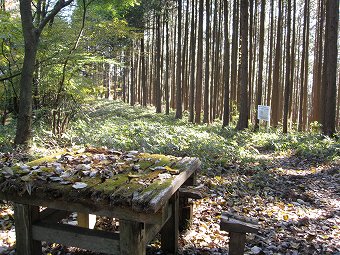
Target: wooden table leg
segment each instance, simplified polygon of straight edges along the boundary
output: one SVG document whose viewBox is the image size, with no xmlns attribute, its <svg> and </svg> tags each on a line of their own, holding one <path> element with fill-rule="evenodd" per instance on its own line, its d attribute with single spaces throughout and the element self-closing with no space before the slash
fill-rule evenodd
<svg viewBox="0 0 340 255">
<path fill-rule="evenodd" d="M 179 227 L 179 192 L 177 191 L 172 197 L 170 200 L 171 205 L 172 209 L 172 214 L 168 221 L 166 222 L 161 231 L 161 246 L 162 250 L 168 254 L 176 254 L 178 249 Z"/>
<path fill-rule="evenodd" d="M 30 205 L 19 204 L 15 203 L 14 206 L 15 229 L 16 233 L 16 254 L 21 255 L 37 255 L 42 253 L 41 242 L 39 241 L 33 240 L 32 235 L 32 223 L 39 219 L 39 207 Z"/>
<path fill-rule="evenodd" d="M 119 220 L 120 238 L 120 254 L 123 255 L 145 255 L 146 253 L 146 244 L 145 225 L 144 223 L 124 220 Z"/>
<path fill-rule="evenodd" d="M 229 250 L 229 254 L 232 255 L 243 255 L 244 253 L 245 244 L 246 240 L 246 233 L 242 233 L 230 232 Z"/>
<path fill-rule="evenodd" d="M 181 197 L 179 200 L 179 231 L 183 231 L 188 229 L 191 226 L 193 218 L 193 204 L 189 202 L 189 199 L 185 197 Z M 197 181 L 197 172 L 195 171 L 190 177 L 183 185 L 184 186 L 192 186 L 196 185 Z"/>
</svg>

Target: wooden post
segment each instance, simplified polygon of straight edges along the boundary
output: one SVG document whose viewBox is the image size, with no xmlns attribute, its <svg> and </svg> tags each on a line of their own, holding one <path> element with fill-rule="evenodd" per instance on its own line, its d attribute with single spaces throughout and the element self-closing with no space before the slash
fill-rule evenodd
<svg viewBox="0 0 340 255">
<path fill-rule="evenodd" d="M 190 203 L 188 196 L 180 196 L 179 201 L 179 231 L 183 231 L 187 229 L 191 226 L 193 218 L 193 205 L 194 204 Z M 197 179 L 197 171 L 195 171 L 186 181 L 183 185 L 183 187 L 196 185 Z"/>
<path fill-rule="evenodd" d="M 37 255 L 42 253 L 41 242 L 39 241 L 33 240 L 32 233 L 32 226 L 33 222 L 39 219 L 39 207 L 37 206 L 28 205 L 15 203 L 14 206 L 15 229 L 16 233 L 16 254 L 21 255 Z"/>
<path fill-rule="evenodd" d="M 246 233 L 242 233 L 230 232 L 229 234 L 230 238 L 229 245 L 229 255 L 243 255 L 244 253 L 245 244 L 246 240 Z"/>
<path fill-rule="evenodd" d="M 123 220 L 119 220 L 120 238 L 120 254 L 123 255 L 145 255 L 146 253 L 146 243 L 145 228 L 145 224 L 140 222 L 131 221 Z"/>
<path fill-rule="evenodd" d="M 176 191 L 170 200 L 171 205 L 172 209 L 172 214 L 168 221 L 166 222 L 161 231 L 161 247 L 163 251 L 167 254 L 176 254 L 178 249 L 179 226 L 179 191 Z"/>
<path fill-rule="evenodd" d="M 230 236 L 229 245 L 229 255 L 243 255 L 245 246 L 246 238 L 246 233 L 257 233 L 259 229 L 257 222 L 249 218 L 244 217 L 227 212 L 222 212 L 220 225 L 220 229 L 224 231 L 228 231 Z"/>
</svg>

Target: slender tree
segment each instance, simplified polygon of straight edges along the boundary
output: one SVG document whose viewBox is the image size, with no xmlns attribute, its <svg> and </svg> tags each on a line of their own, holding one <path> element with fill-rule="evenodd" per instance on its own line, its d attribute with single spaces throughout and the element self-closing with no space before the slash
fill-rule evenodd
<svg viewBox="0 0 340 255">
<path fill-rule="evenodd" d="M 203 0 L 198 0 L 199 2 L 199 8 L 198 29 L 198 47 L 197 60 L 196 89 L 195 113 L 195 123 L 199 123 L 201 122 L 201 118 L 202 96 L 202 84 L 203 74 L 202 76 L 203 68 L 203 8 L 204 4 Z"/>
<path fill-rule="evenodd" d="M 248 0 L 241 0 L 240 13 L 240 20 L 241 42 L 241 53 L 240 76 L 240 100 L 241 100 L 239 108 L 239 120 L 237 126 L 237 130 L 242 130 L 248 127 L 248 90 L 247 92 L 248 86 Z"/>
<path fill-rule="evenodd" d="M 339 0 L 326 0 L 326 32 L 324 56 L 324 69 L 323 88 L 325 96 L 326 96 L 324 101 L 326 102 L 324 109 L 323 134 L 330 136 L 335 134 L 336 99 L 336 80 L 337 64 L 338 50 L 337 46 L 338 40 L 339 13 Z"/>
<path fill-rule="evenodd" d="M 177 34 L 178 32 L 177 51 L 177 59 L 176 80 L 176 118 L 181 119 L 182 117 L 182 90 L 181 71 L 182 71 L 181 62 L 182 54 L 181 56 L 182 32 L 181 34 L 182 27 L 181 23 L 182 17 L 182 0 L 178 0 L 178 29 Z"/>
<path fill-rule="evenodd" d="M 203 122 L 205 123 L 209 123 L 209 85 L 210 85 L 209 81 L 210 65 L 209 61 L 210 55 L 210 5 L 210 1 L 206 0 L 206 49 L 205 54 L 206 52 L 205 73 L 205 78 L 204 97 L 204 113 Z"/>
<path fill-rule="evenodd" d="M 191 60 L 190 69 L 190 73 L 189 104 L 189 122 L 194 122 L 194 111 L 195 105 L 194 107 L 195 97 L 195 68 L 196 64 L 195 60 L 196 54 L 195 50 L 196 48 L 196 41 L 195 37 L 196 35 L 196 17 L 195 10 L 198 8 L 195 8 L 196 4 L 196 0 L 192 0 L 192 6 L 191 10 L 192 14 L 191 23 L 190 44 L 190 54 Z"/>
<path fill-rule="evenodd" d="M 286 27 L 287 31 L 286 32 L 286 65 L 285 82 L 284 101 L 284 105 L 283 124 L 283 133 L 287 133 L 288 131 L 288 113 L 290 100 L 291 80 L 291 55 L 290 57 L 291 51 L 290 47 L 291 45 L 291 0 L 286 3 L 288 4 L 287 9 L 287 23 Z"/>
<path fill-rule="evenodd" d="M 260 34 L 259 55 L 258 75 L 257 86 L 257 96 L 255 110 L 257 113 L 257 106 L 262 104 L 262 92 L 263 88 L 262 84 L 263 80 L 263 72 L 264 44 L 264 36 L 265 16 L 265 8 L 266 2 L 265 0 L 261 0 L 261 7 L 260 28 Z M 256 115 L 255 122 L 255 130 L 258 130 L 259 126 L 259 120 Z"/>
<path fill-rule="evenodd" d="M 271 100 L 272 104 L 271 103 L 272 115 L 272 124 L 275 128 L 278 124 L 278 123 L 281 113 L 279 105 L 280 91 L 280 74 L 281 58 L 282 48 L 281 50 L 282 26 L 282 0 L 279 0 L 278 4 L 279 6 L 278 10 L 279 14 L 278 13 L 277 32 L 276 42 L 275 57 L 274 61 L 273 80 L 272 96 Z"/>
<path fill-rule="evenodd" d="M 222 126 L 224 127 L 229 125 L 230 117 L 229 97 L 230 87 L 229 78 L 230 80 L 230 47 L 229 36 L 228 29 L 229 31 L 228 20 L 228 0 L 224 0 L 224 53 L 224 63 L 223 67 L 224 83 L 224 103 L 223 118 L 223 122 Z"/>
</svg>

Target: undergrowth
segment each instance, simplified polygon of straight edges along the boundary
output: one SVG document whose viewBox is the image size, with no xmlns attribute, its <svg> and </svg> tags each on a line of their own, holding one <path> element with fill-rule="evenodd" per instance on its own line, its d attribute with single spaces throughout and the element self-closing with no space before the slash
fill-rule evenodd
<svg viewBox="0 0 340 255">
<path fill-rule="evenodd" d="M 204 124 L 198 125 L 188 123 L 187 114 L 182 120 L 175 119 L 174 111 L 167 115 L 154 113 L 154 108 L 143 108 L 138 106 L 132 107 L 127 104 L 116 101 L 99 100 L 83 106 L 83 110 L 71 124 L 71 128 L 60 137 L 54 136 L 43 123 L 35 123 L 33 135 L 33 148 L 53 149 L 63 147 L 91 145 L 96 146 L 105 146 L 111 148 L 125 150 L 138 150 L 152 153 L 171 154 L 177 156 L 193 156 L 198 157 L 202 160 L 204 169 L 215 167 L 226 167 L 231 164 L 248 165 L 258 160 L 258 155 L 266 153 L 275 153 L 285 155 L 294 155 L 308 160 L 313 164 L 340 159 L 340 142 L 314 133 L 304 133 L 292 132 L 288 134 L 282 134 L 280 130 L 272 129 L 268 131 L 264 130 L 257 132 L 250 130 L 236 132 L 234 127 L 221 128 L 221 122 L 217 121 L 209 125 Z M 14 136 L 15 125 L 12 123 L 5 126 L 0 126 L 0 151 L 10 150 Z"/>
</svg>

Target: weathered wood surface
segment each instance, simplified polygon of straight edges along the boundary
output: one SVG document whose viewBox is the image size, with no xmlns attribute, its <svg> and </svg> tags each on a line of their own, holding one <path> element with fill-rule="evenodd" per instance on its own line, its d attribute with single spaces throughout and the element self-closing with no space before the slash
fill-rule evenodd
<svg viewBox="0 0 340 255">
<path fill-rule="evenodd" d="M 39 219 L 39 207 L 29 205 L 21 204 L 14 204 L 14 210 L 16 237 L 16 254 L 21 255 L 34 255 L 41 254 L 42 250 L 41 246 L 41 242 L 33 239 L 32 232 L 32 226 L 33 222 Z"/>
<path fill-rule="evenodd" d="M 93 148 L 83 152 L 68 153 L 31 162 L 24 166 L 11 168 L 0 172 L 0 199 L 5 199 L 22 203 L 33 200 L 37 202 L 46 201 L 42 205 L 46 204 L 46 206 L 59 209 L 62 202 L 82 205 L 86 208 L 90 207 L 92 212 L 108 211 L 120 207 L 130 208 L 137 213 L 156 213 L 196 170 L 200 169 L 200 161 L 196 158 L 178 158 L 169 156 L 132 152 L 125 153 Z M 86 187 L 82 188 L 73 188 L 75 183 L 85 183 Z M 88 213 L 88 209 L 80 212 Z"/>
<path fill-rule="evenodd" d="M 229 255 L 243 255 L 245 246 L 246 238 L 246 233 L 257 233 L 259 229 L 256 221 L 252 219 L 233 214 L 229 212 L 222 212 L 220 225 L 220 229 L 224 231 L 228 231 L 230 236 L 229 245 Z"/>
<path fill-rule="evenodd" d="M 221 219 L 220 226 L 221 230 L 238 233 L 257 233 L 259 229 L 258 225 L 253 223 L 248 223 L 250 222 L 243 221 L 233 218 L 227 216 L 222 214 Z"/>
<path fill-rule="evenodd" d="M 170 217 L 166 223 L 164 225 L 161 231 L 161 245 L 162 251 L 166 253 L 167 254 L 176 254 L 178 249 L 179 226 L 179 193 L 178 191 L 173 194 L 173 195 L 170 200 L 171 207 L 172 213 Z"/>
<path fill-rule="evenodd" d="M 146 253 L 146 241 L 145 228 L 145 224 L 140 222 L 136 222 L 123 220 L 120 220 L 119 225 L 120 223 L 120 254 L 139 255 L 145 255 Z"/>
<path fill-rule="evenodd" d="M 243 255 L 244 253 L 245 244 L 246 240 L 246 234 L 244 233 L 240 233 L 230 232 L 229 234 L 230 238 L 229 243 L 229 255 Z"/>
<path fill-rule="evenodd" d="M 32 236 L 33 239 L 55 243 L 63 244 L 67 246 L 72 246 L 90 250 L 97 252 L 112 254 L 119 254 L 120 249 L 119 234 L 115 233 L 97 230 L 93 230 L 71 225 L 51 223 L 45 222 L 40 222 L 33 225 Z M 42 253 L 35 253 L 35 255 Z"/>
</svg>

